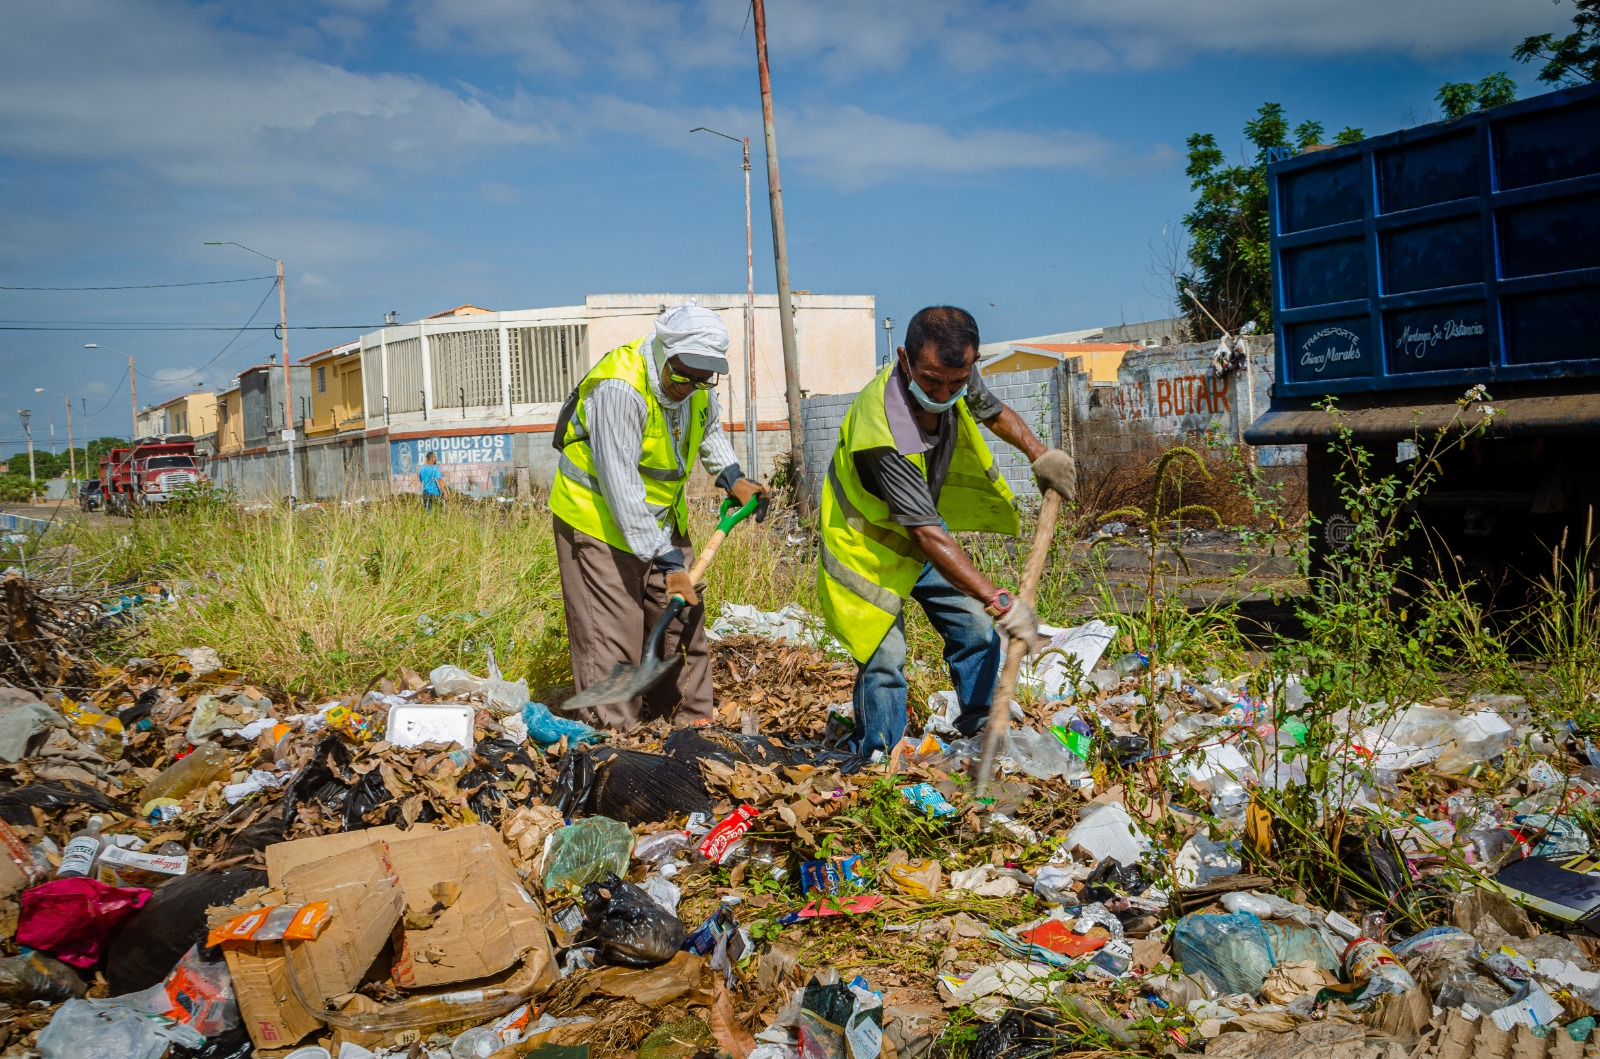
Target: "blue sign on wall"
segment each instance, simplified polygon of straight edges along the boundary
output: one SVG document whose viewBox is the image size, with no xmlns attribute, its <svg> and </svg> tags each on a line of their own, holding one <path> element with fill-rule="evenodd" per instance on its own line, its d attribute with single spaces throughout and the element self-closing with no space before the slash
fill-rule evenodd
<svg viewBox="0 0 1600 1059">
<path fill-rule="evenodd" d="M 444 483 L 450 490 L 480 497 L 509 493 L 509 479 L 513 473 L 512 456 L 512 435 L 508 433 L 411 438 L 390 441 L 392 488 L 395 492 L 420 493 L 420 484 L 417 474 L 428 452 L 436 453 Z"/>
</svg>

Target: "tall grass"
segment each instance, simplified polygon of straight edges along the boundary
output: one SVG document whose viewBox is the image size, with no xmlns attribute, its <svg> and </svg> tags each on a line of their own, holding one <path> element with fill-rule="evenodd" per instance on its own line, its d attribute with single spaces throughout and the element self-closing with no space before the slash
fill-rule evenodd
<svg viewBox="0 0 1600 1059">
<path fill-rule="evenodd" d="M 312 698 L 347 693 L 408 668 L 421 672 L 449 662 L 482 673 L 491 647 L 505 673 L 537 690 L 570 683 L 568 644 L 550 514 L 542 504 L 477 505 L 458 502 L 430 512 L 406 500 L 289 513 L 277 508 L 253 512 L 219 504 L 92 528 L 76 524 L 65 539 L 82 553 L 106 557 L 100 568 L 110 582 L 160 580 L 177 588 L 177 602 L 149 610 L 133 650 L 148 654 L 207 644 L 252 679 Z M 816 611 L 813 568 L 802 546 L 789 544 L 791 531 L 773 524 L 745 523 L 732 533 L 709 574 L 706 600 L 713 616 L 724 599 L 776 609 L 791 601 Z M 698 503 L 691 506 L 691 536 L 703 542 L 714 523 L 714 509 Z"/>
</svg>

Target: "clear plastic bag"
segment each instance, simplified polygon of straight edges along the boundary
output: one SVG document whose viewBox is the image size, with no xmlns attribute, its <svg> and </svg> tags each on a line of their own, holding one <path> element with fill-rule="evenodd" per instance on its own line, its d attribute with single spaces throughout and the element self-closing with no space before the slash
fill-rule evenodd
<svg viewBox="0 0 1600 1059">
<path fill-rule="evenodd" d="M 1007 731 L 1005 746 L 1001 756 L 1003 762 L 1013 763 L 1017 769 L 1037 779 L 1048 779 L 1060 777 L 1075 778 L 1089 774 L 1083 759 L 1072 753 L 1054 736 L 1047 732 L 1041 733 L 1029 728 Z"/>
<path fill-rule="evenodd" d="M 1175 926 L 1172 937 L 1171 952 L 1186 974 L 1203 973 L 1223 995 L 1244 994 L 1254 996 L 1258 994 L 1268 973 L 1275 963 L 1272 939 L 1265 926 L 1257 916 L 1247 912 L 1226 914 L 1193 913 L 1182 918 Z"/>
<path fill-rule="evenodd" d="M 621 876 L 627 872 L 633 844 L 633 834 L 626 824 L 603 817 L 591 817 L 577 821 L 555 832 L 547 842 L 542 883 L 547 893 L 579 889 L 587 884 L 599 882 L 610 876 Z"/>
<path fill-rule="evenodd" d="M 614 872 L 602 883 L 591 883 L 584 887 L 585 922 L 590 931 L 599 942 L 604 956 L 613 963 L 641 967 L 656 966 L 671 959 L 685 943 L 687 932 L 682 922 L 659 906 L 650 896 L 638 887 L 624 882 Z"/>
<path fill-rule="evenodd" d="M 181 1024 L 168 1025 L 127 1006 L 108 1001 L 73 999 L 63 1004 L 37 1038 L 36 1047 L 43 1059 L 160 1059 L 174 1043 L 197 1049 L 205 1044 L 204 1037 L 191 1028 Z"/>
<path fill-rule="evenodd" d="M 1196 833 L 1185 842 L 1176 859 L 1177 876 L 1181 885 L 1188 888 L 1202 887 L 1216 879 L 1238 874 L 1243 870 L 1236 843 L 1221 843 L 1213 841 L 1203 833 Z"/>
</svg>

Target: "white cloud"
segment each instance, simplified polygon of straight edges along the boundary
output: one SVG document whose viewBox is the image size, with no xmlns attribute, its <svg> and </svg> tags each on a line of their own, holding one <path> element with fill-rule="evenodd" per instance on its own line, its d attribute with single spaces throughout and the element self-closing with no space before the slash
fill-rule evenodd
<svg viewBox="0 0 1600 1059">
<path fill-rule="evenodd" d="M 1025 0 L 984 4 L 950 0 L 786 0 L 768 5 L 769 39 L 775 69 L 815 71 L 836 79 L 896 71 L 931 58 L 961 73 L 1016 64 L 1052 71 L 1105 69 L 1186 61 L 1205 54 L 1330 56 L 1367 53 L 1438 57 L 1481 49 L 1507 53 L 1524 36 L 1569 24 L 1571 7 L 1540 0 L 1243 0 Z M 635 81 L 711 68 L 752 66 L 753 43 L 744 0 L 417 0 L 416 33 L 421 44 L 514 56 L 527 74 L 563 77 L 599 68 Z"/>
<path fill-rule="evenodd" d="M 478 190 L 480 196 L 484 201 L 498 205 L 510 205 L 519 202 L 522 194 L 519 189 L 507 183 L 490 181 L 480 184 Z"/>
<path fill-rule="evenodd" d="M 87 165 L 129 161 L 185 185 L 252 189 L 313 188 L 333 191 L 357 186 L 380 165 L 416 171 L 447 163 L 463 149 L 537 144 L 549 137 L 538 125 L 499 116 L 482 99 L 468 98 L 418 78 L 393 74 L 363 74 L 278 50 L 264 40 L 214 28 L 169 6 L 133 0 L 62 0 L 48 5 L 8 5 L 6 34 L 0 36 L 0 139 L 9 153 Z"/>
</svg>

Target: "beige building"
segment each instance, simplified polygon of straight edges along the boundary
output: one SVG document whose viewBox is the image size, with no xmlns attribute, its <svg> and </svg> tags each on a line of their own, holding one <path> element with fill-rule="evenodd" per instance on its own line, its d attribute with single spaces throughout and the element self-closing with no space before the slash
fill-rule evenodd
<svg viewBox="0 0 1600 1059">
<path fill-rule="evenodd" d="M 369 471 L 381 466 L 372 449 L 386 440 L 391 489 L 416 491 L 415 470 L 428 450 L 437 452 L 452 485 L 473 493 L 512 492 L 523 470 L 533 484 L 549 484 L 556 464 L 550 438 L 563 400 L 592 365 L 609 350 L 644 336 L 662 309 L 691 299 L 721 315 L 730 335 L 730 372 L 717 387 L 727 429 L 742 463 L 747 462 L 746 422 L 755 421 L 760 475 L 770 476 L 776 455 L 789 449 L 783 361 L 776 295 L 757 296 L 754 317 L 754 404 L 746 396 L 745 294 L 664 294 L 591 295 L 579 306 L 494 312 L 471 306 L 366 334 L 360 341 Z M 807 395 L 854 393 L 874 375 L 875 303 L 873 296 L 794 294 L 801 390 Z"/>
<path fill-rule="evenodd" d="M 209 392 L 196 392 L 178 396 L 160 404 L 149 406 L 139 411 L 137 423 L 140 437 L 172 435 L 202 436 L 216 430 L 216 394 Z"/>
<path fill-rule="evenodd" d="M 307 439 L 330 437 L 349 431 L 360 431 L 365 424 L 360 341 L 353 341 L 302 358 L 301 363 L 307 366 L 311 380 L 310 415 L 302 423 Z"/>
</svg>

